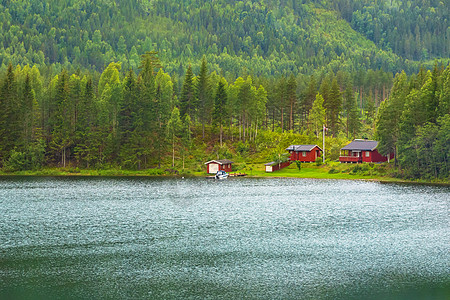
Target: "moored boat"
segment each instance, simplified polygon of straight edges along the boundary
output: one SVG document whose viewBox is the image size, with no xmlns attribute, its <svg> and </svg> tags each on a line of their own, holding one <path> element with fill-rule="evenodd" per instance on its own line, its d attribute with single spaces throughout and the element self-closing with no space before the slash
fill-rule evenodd
<svg viewBox="0 0 450 300">
<path fill-rule="evenodd" d="M 229 174 L 226 172 L 222 170 L 221 170 L 217 172 L 215 176 L 216 179 L 224 179 L 228 178 Z"/>
</svg>

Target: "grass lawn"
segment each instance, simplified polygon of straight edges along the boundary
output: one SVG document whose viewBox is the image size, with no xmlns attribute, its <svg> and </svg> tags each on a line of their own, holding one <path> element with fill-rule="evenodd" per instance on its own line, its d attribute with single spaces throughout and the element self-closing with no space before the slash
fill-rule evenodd
<svg viewBox="0 0 450 300">
<path fill-rule="evenodd" d="M 249 165 L 245 168 L 245 172 L 248 176 L 257 177 L 284 177 L 307 178 L 330 179 L 376 179 L 380 180 L 385 178 L 379 175 L 348 173 L 351 172 L 352 167 L 351 165 L 335 166 L 326 165 L 320 166 L 316 166 L 313 164 L 309 164 L 303 163 L 300 171 L 295 164 L 291 164 L 289 167 L 273 172 L 265 172 L 264 166 L 258 165 Z M 328 172 L 332 169 L 336 170 L 333 173 Z"/>
</svg>

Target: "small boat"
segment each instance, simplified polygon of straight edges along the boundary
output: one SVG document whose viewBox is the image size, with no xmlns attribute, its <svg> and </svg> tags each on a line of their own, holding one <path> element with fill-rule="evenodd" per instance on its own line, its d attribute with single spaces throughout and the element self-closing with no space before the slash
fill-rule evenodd
<svg viewBox="0 0 450 300">
<path fill-rule="evenodd" d="M 224 179 L 228 178 L 229 174 L 226 172 L 222 170 L 221 170 L 217 172 L 215 176 L 216 179 Z"/>
</svg>

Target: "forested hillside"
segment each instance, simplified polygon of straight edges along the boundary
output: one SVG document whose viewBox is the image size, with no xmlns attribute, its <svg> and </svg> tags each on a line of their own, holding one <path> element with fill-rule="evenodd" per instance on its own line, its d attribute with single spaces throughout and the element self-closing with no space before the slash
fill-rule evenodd
<svg viewBox="0 0 450 300">
<path fill-rule="evenodd" d="M 2 1 L 0 8 L 0 20 L 3 29 L 0 34 L 0 167 L 5 171 L 36 170 L 44 167 L 145 169 L 150 168 L 167 168 L 184 169 L 185 164 L 200 171 L 204 160 L 220 157 L 261 162 L 279 155 L 290 144 L 321 144 L 322 124 L 327 125 L 327 158 L 336 160 L 343 145 L 353 138 L 378 138 L 382 154 L 395 151 L 399 177 L 449 178 L 450 130 L 450 87 L 448 5 L 437 1 L 378 1 L 375 6 L 371 1 L 227 1 L 161 0 L 145 1 Z"/>
<path fill-rule="evenodd" d="M 405 69 L 407 73 L 417 72 L 420 64 L 439 59 L 448 59 L 450 51 L 450 32 L 448 25 L 449 6 L 443 1 L 378 1 L 358 0 L 321 1 L 291 0 L 239 1 L 221 0 L 213 1 L 179 0 L 104 1 L 66 0 L 60 1 L 2 0 L 0 7 L 0 21 L 2 25 L 0 36 L 0 66 L 4 71 L 9 63 L 22 65 L 53 66 L 51 71 L 57 73 L 64 69 L 74 71 L 79 68 L 101 71 L 111 62 L 121 62 L 123 70 L 133 69 L 138 72 L 139 56 L 148 51 L 157 50 L 166 72 L 182 77 L 189 63 L 193 65 L 194 71 L 199 71 L 201 56 L 206 55 L 211 70 L 223 74 L 230 80 L 239 76 L 243 71 L 256 76 L 278 76 L 290 74 L 311 74 L 322 68 L 336 73 L 339 69 L 352 72 L 362 69 L 381 69 L 395 73 Z"/>
</svg>

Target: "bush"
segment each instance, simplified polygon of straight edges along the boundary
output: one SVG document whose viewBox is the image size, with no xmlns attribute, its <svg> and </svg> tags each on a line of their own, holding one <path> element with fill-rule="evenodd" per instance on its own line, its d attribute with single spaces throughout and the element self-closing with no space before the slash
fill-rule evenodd
<svg viewBox="0 0 450 300">
<path fill-rule="evenodd" d="M 338 170 L 333 167 L 334 168 L 332 168 L 327 172 L 330 174 L 334 174 L 339 173 L 339 170 Z"/>
<path fill-rule="evenodd" d="M 299 170 L 301 170 L 302 165 L 301 161 L 295 161 L 296 165 Z"/>
<path fill-rule="evenodd" d="M 315 165 L 318 166 L 322 165 L 323 163 L 323 159 L 321 157 L 317 157 L 315 161 Z"/>
<path fill-rule="evenodd" d="M 238 145 L 237 143 L 236 151 L 242 156 L 247 156 L 250 148 L 248 143 L 244 143 L 241 141 L 239 141 Z"/>
<path fill-rule="evenodd" d="M 11 172 L 18 171 L 31 170 L 35 170 L 40 168 L 44 165 L 45 151 L 45 144 L 43 140 L 39 140 L 30 144 L 22 151 L 21 151 L 16 148 L 12 150 L 9 159 L 5 162 L 4 169 Z"/>
</svg>

